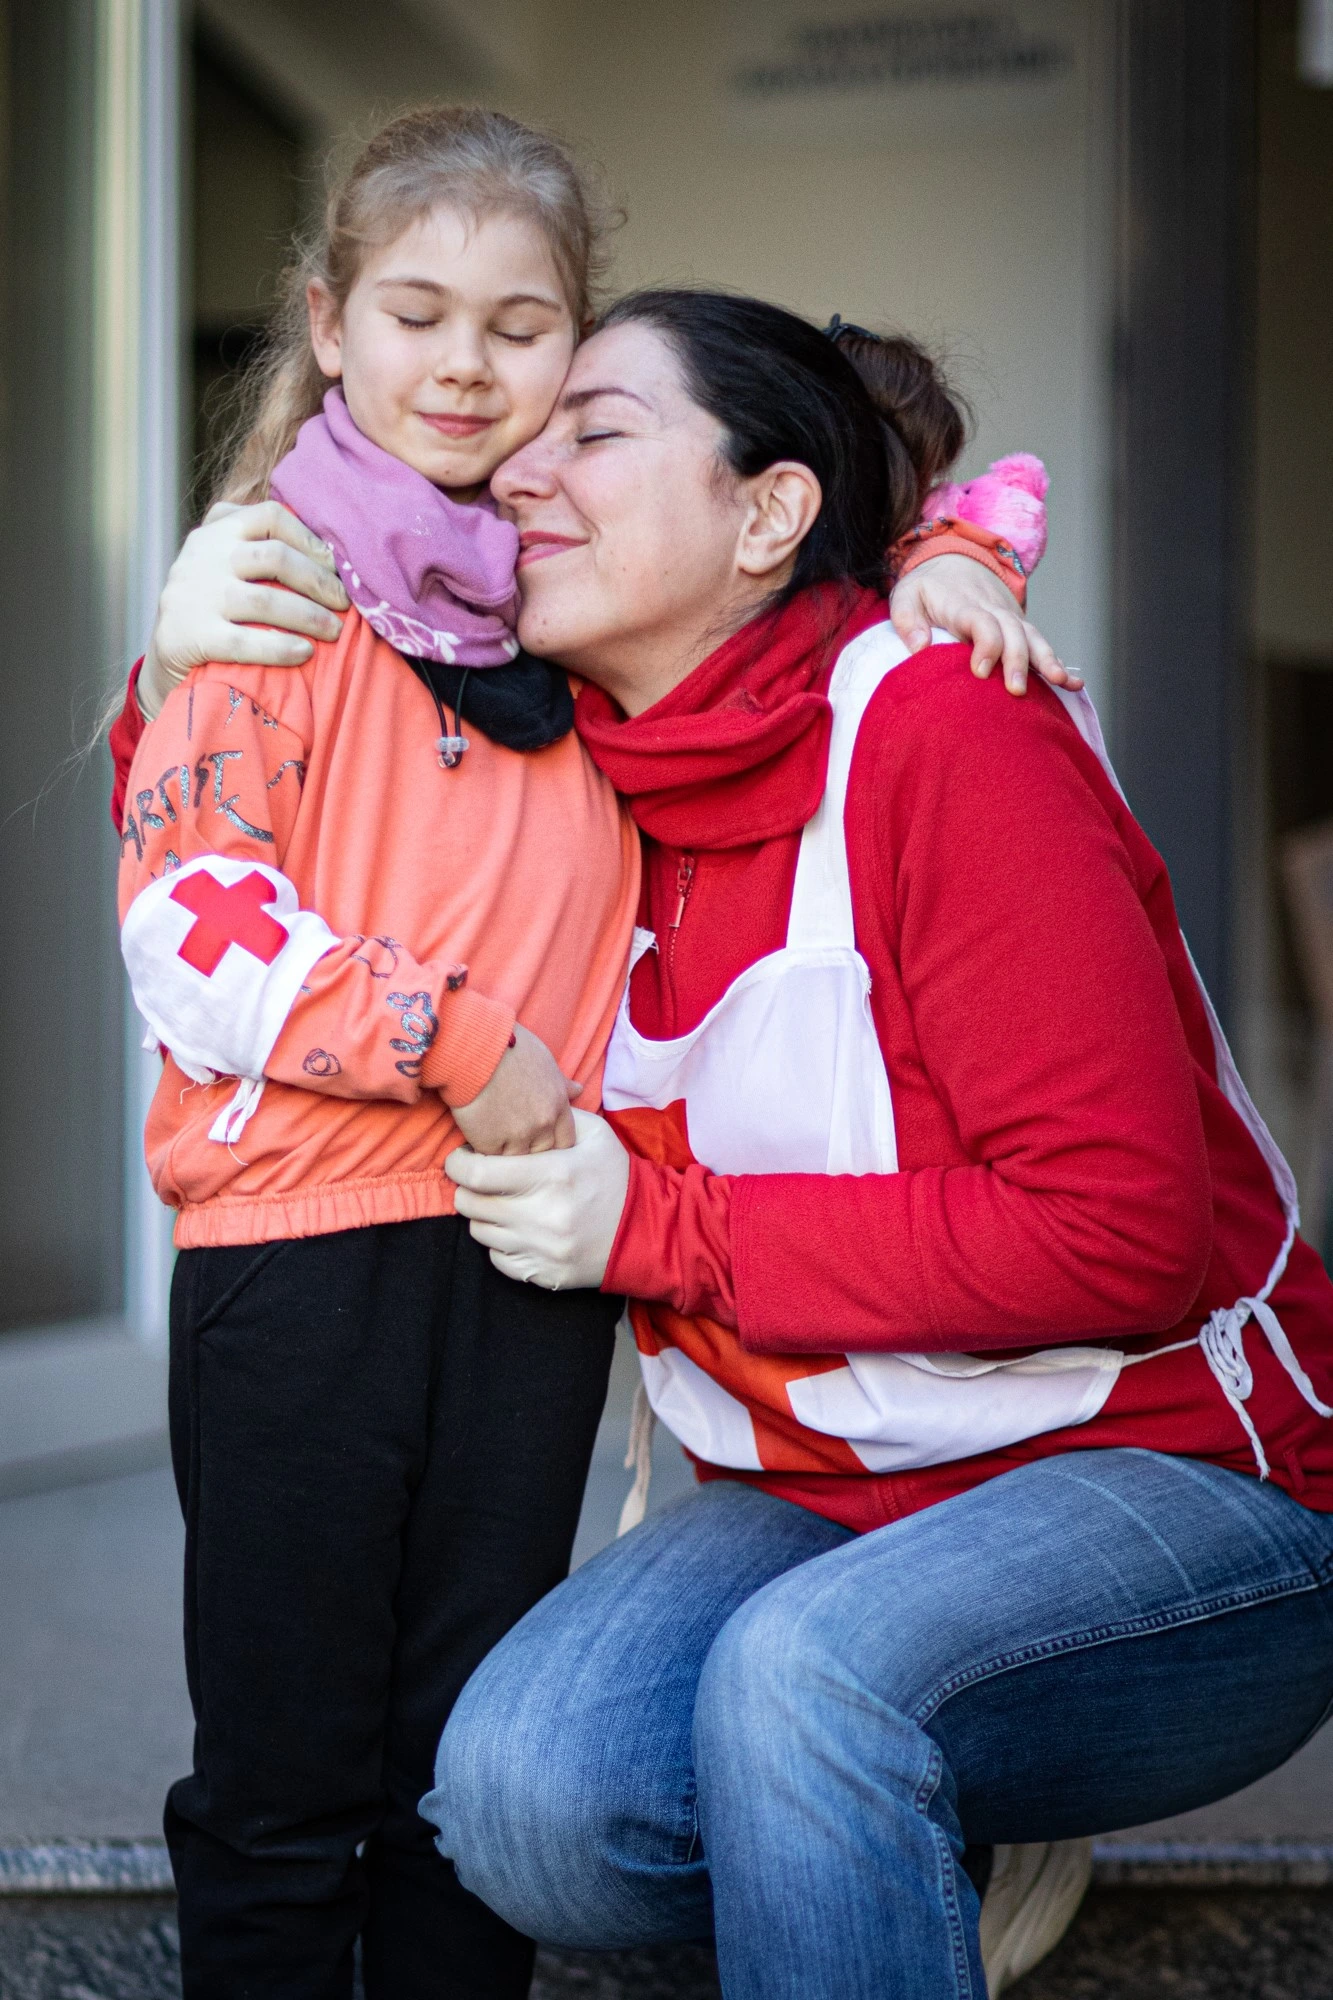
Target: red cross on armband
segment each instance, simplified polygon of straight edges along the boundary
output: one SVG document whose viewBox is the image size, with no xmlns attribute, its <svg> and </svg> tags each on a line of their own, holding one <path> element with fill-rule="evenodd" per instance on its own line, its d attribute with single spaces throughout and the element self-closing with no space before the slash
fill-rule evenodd
<svg viewBox="0 0 1333 2000">
<path fill-rule="evenodd" d="M 177 954 L 204 976 L 212 977 L 230 945 L 237 945 L 265 964 L 272 964 L 287 942 L 289 933 L 265 909 L 276 900 L 276 891 L 267 877 L 256 869 L 227 888 L 204 869 L 178 882 L 170 892 L 171 899 L 191 912 L 196 919 Z"/>
</svg>

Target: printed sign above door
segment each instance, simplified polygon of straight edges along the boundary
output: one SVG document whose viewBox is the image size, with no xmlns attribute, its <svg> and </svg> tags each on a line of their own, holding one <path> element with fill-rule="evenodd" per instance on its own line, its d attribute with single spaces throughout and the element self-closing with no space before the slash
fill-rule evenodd
<svg viewBox="0 0 1333 2000">
<path fill-rule="evenodd" d="M 876 147 L 956 130 L 961 140 L 980 127 L 992 131 L 1012 123 L 1016 140 L 1079 110 L 1087 33 L 1097 0 L 1017 0 L 1011 5 L 987 5 L 984 0 L 907 0 L 907 5 L 856 5 L 854 0 L 733 0 L 730 57 L 722 80 L 727 124 L 736 136 L 763 142 Z"/>
</svg>

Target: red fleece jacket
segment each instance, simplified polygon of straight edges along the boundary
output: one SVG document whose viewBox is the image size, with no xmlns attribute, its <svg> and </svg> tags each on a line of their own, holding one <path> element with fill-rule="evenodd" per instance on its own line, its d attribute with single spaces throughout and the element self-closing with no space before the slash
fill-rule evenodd
<svg viewBox="0 0 1333 2000">
<path fill-rule="evenodd" d="M 615 1121 L 638 1154 L 605 1288 L 644 1300 L 668 1339 L 671 1314 L 706 1316 L 761 1353 L 991 1349 L 1107 1338 L 1134 1353 L 1189 1337 L 1212 1311 L 1261 1286 L 1285 1232 L 1280 1204 L 1259 1150 L 1218 1086 L 1210 1030 L 1182 945 L 1166 869 L 1055 696 L 1038 686 L 1022 701 L 969 674 L 966 647 L 937 647 L 894 670 L 868 707 L 851 772 L 845 820 L 858 943 L 872 973 L 872 1009 L 894 1094 L 900 1172 L 889 1176 L 715 1176 L 681 1159 L 668 1114 L 634 1113 Z M 653 1039 L 688 1032 L 747 966 L 784 943 L 800 829 L 822 793 L 828 705 L 819 699 L 840 646 L 884 609 L 862 600 L 832 642 L 811 643 L 794 607 L 774 633 L 747 627 L 656 708 L 628 724 L 596 689 L 580 697 L 580 726 L 592 753 L 625 793 L 646 835 L 642 919 L 660 941 L 637 965 L 630 992 L 634 1025 Z M 1257 1470 L 1241 1427 L 1196 1346 L 1124 1371 L 1098 1419 L 982 1458 L 903 1474 L 737 1474 L 861 1529 L 874 1526 L 1037 1457 L 1075 1448 L 1139 1445 Z M 1333 1426 L 1308 1407 L 1252 1323 L 1245 1336 L 1256 1385 L 1249 1404 L 1279 1483 L 1314 1507 L 1333 1511 Z M 1323 1401 L 1333 1401 L 1333 1289 L 1315 1252 L 1298 1239 L 1272 1303 Z"/>
</svg>

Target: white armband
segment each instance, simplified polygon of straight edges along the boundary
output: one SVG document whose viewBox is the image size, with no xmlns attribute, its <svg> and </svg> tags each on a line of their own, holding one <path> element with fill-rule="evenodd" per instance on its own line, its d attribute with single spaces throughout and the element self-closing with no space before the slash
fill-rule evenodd
<svg viewBox="0 0 1333 2000">
<path fill-rule="evenodd" d="M 301 909 L 294 885 L 279 871 L 256 861 L 206 854 L 148 884 L 131 903 L 121 928 L 121 947 L 137 1008 L 156 1037 L 187 1072 L 259 1079 L 289 1013 L 313 965 L 340 941 L 317 913 Z"/>
</svg>

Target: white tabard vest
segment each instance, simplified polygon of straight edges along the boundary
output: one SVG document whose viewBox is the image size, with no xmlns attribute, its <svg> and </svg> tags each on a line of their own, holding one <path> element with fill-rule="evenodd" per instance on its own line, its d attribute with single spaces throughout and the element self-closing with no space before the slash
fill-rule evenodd
<svg viewBox="0 0 1333 2000">
<path fill-rule="evenodd" d="M 684 1103 L 690 1151 L 710 1172 L 732 1175 L 776 1173 L 887 1174 L 898 1170 L 891 1088 L 869 1005 L 870 973 L 856 946 L 844 824 L 848 776 L 861 719 L 881 679 L 908 655 L 890 623 L 861 633 L 840 655 L 829 690 L 833 721 L 825 796 L 802 836 L 785 946 L 744 970 L 691 1033 L 663 1041 L 647 1040 L 631 1023 L 627 989 L 609 1047 L 603 1099 L 609 1112 Z M 764 1400 L 785 1396 L 784 1419 L 849 1445 L 855 1460 L 877 1474 L 954 1461 L 1091 1419 L 1103 1408 L 1122 1367 L 1139 1360 L 1109 1348 L 1065 1345 L 1027 1356 L 899 1353 L 848 1354 L 811 1373 L 808 1356 L 792 1356 L 789 1376 L 771 1370 Z M 1215 1375 L 1250 1438 L 1262 1473 L 1268 1467 L 1244 1403 L 1253 1386 L 1240 1334 L 1253 1315 L 1306 1399 L 1327 1416 L 1266 1300 L 1285 1265 L 1298 1220 L 1294 1178 L 1248 1098 L 1210 1007 L 1220 1083 L 1262 1149 L 1281 1199 L 1288 1231 L 1261 1290 L 1214 1315 L 1198 1337 Z M 723 1467 L 762 1470 L 755 1420 L 760 1410 L 672 1344 L 650 1354 L 640 1345 L 643 1382 L 651 1409 L 698 1458 Z M 1063 694 L 1066 707 L 1114 781 L 1090 700 Z M 633 962 L 656 943 L 652 933 L 636 931 Z M 647 1489 L 640 1449 L 640 1489 Z M 627 1520 L 640 1511 L 632 1495 Z"/>
</svg>

